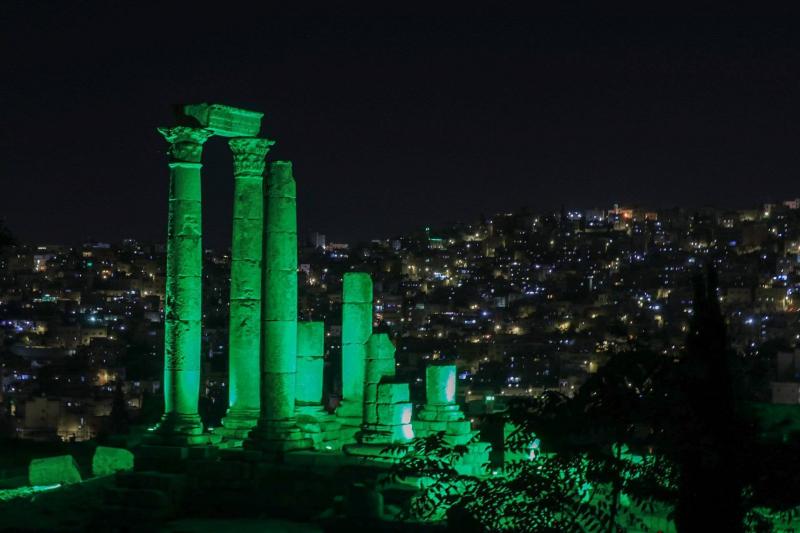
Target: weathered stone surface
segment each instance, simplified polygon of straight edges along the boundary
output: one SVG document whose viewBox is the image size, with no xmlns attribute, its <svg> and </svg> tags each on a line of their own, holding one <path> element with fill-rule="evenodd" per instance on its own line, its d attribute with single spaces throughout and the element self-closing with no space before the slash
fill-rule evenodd
<svg viewBox="0 0 800 533">
<path fill-rule="evenodd" d="M 456 381 L 456 369 L 455 365 L 443 365 L 431 364 L 426 369 L 426 404 L 431 405 L 446 405 L 455 403 Z"/>
<path fill-rule="evenodd" d="M 365 273 L 351 272 L 343 275 L 342 311 L 342 383 L 343 399 L 336 415 L 345 418 L 345 409 L 349 414 L 357 410 L 362 412 L 358 415 L 359 424 L 363 416 L 363 401 L 365 382 L 366 351 L 366 344 L 372 332 L 372 316 L 373 312 L 372 295 L 372 281 L 369 275 Z"/>
<path fill-rule="evenodd" d="M 263 113 L 217 104 L 200 103 L 183 106 L 183 113 L 194 118 L 202 126 L 220 136 L 233 137 L 252 137 L 257 136 L 260 130 Z"/>
<path fill-rule="evenodd" d="M 160 132 L 170 144 L 170 172 L 165 320 L 165 372 L 164 379 L 165 413 L 157 432 L 151 435 L 172 443 L 184 439 L 193 440 L 202 428 L 197 412 L 199 393 L 199 383 L 202 289 L 201 285 L 202 253 L 201 165 L 202 147 L 205 141 L 214 134 L 212 130 L 180 126 L 172 128 L 159 128 Z"/>
<path fill-rule="evenodd" d="M 394 377 L 396 368 L 394 359 L 379 359 L 375 360 L 367 358 L 365 373 L 365 382 L 367 386 L 380 383 L 383 378 L 388 377 Z"/>
<path fill-rule="evenodd" d="M 377 402 L 383 404 L 392 404 L 409 401 L 409 388 L 407 383 L 380 383 L 377 387 Z"/>
<path fill-rule="evenodd" d="M 118 471 L 129 471 L 133 469 L 134 465 L 134 455 L 128 450 L 121 448 L 98 446 L 93 457 L 92 466 L 92 473 L 96 476 L 100 476 L 112 474 Z"/>
<path fill-rule="evenodd" d="M 80 472 L 74 458 L 70 455 L 63 455 L 47 458 L 33 459 L 29 465 L 28 478 L 30 485 L 45 485 L 79 483 L 82 480 Z"/>
<path fill-rule="evenodd" d="M 445 422 L 451 420 L 459 420 L 464 418 L 463 412 L 460 410 L 459 406 L 455 404 L 451 405 L 446 405 L 432 406 L 426 404 L 418 413 L 417 418 L 422 421 L 436 421 Z"/>
<path fill-rule="evenodd" d="M 264 321 L 264 361 L 262 361 L 262 372 L 287 373 L 295 374 L 297 362 L 296 358 L 297 336 L 296 330 L 297 326 L 296 321 Z M 284 356 L 290 353 L 292 357 Z"/>
<path fill-rule="evenodd" d="M 312 357 L 316 356 L 320 357 L 324 357 L 324 323 L 321 321 L 309 321 L 305 322 L 298 322 L 298 338 L 297 351 L 299 357 L 309 356 Z"/>
<path fill-rule="evenodd" d="M 297 362 L 296 389 L 296 400 L 298 404 L 313 405 L 321 405 L 322 399 L 323 374 L 324 368 L 324 361 L 322 357 L 298 357 Z"/>
<path fill-rule="evenodd" d="M 388 404 L 378 403 L 376 407 L 377 411 L 377 423 L 381 425 L 392 425 L 407 424 L 411 423 L 412 413 L 412 404 L 409 402 L 400 402 L 402 403 Z"/>
<path fill-rule="evenodd" d="M 389 337 L 389 335 L 385 333 L 375 333 L 377 334 L 372 334 L 368 340 L 367 349 L 368 357 L 372 359 L 381 360 L 394 360 L 396 348 Z"/>
<path fill-rule="evenodd" d="M 297 320 L 297 275 L 296 270 L 286 271 L 273 271 L 267 264 L 266 269 L 264 288 L 264 297 L 263 320 L 267 321 L 276 320 Z"/>
<path fill-rule="evenodd" d="M 414 438 L 414 432 L 411 424 L 401 424 L 397 425 L 389 426 L 378 425 L 373 428 L 359 433 L 358 440 L 365 444 L 401 444 L 406 443 Z"/>
<path fill-rule="evenodd" d="M 344 299 L 349 302 L 358 303 L 368 303 L 372 304 L 373 296 L 373 287 L 371 277 L 367 273 L 353 272 L 351 273 L 345 273 L 343 277 L 343 289 Z"/>
</svg>

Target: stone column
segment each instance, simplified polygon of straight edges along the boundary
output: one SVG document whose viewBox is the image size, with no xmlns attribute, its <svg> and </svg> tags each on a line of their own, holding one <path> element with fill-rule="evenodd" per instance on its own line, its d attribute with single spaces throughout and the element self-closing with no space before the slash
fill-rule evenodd
<svg viewBox="0 0 800 533">
<path fill-rule="evenodd" d="M 229 140 L 234 162 L 234 195 L 232 241 L 229 336 L 229 410 L 223 421 L 222 434 L 229 438 L 244 439 L 249 431 L 257 422 L 260 411 L 260 354 L 261 342 L 263 223 L 264 199 L 263 177 L 266 154 L 275 141 L 255 138 L 235 138 Z"/>
<path fill-rule="evenodd" d="M 354 428 L 353 435 L 361 424 L 363 413 L 363 397 L 365 382 L 366 344 L 372 332 L 373 308 L 373 291 L 371 277 L 365 273 L 346 273 L 343 277 L 342 330 L 342 401 L 336 413 L 342 424 Z"/>
<path fill-rule="evenodd" d="M 421 436 L 447 430 L 449 421 L 464 420 L 464 416 L 456 402 L 456 366 L 451 364 L 431 364 L 426 369 L 426 401 L 415 422 L 415 429 Z"/>
<path fill-rule="evenodd" d="M 456 402 L 456 366 L 451 364 L 431 364 L 426 369 L 426 403 L 413 423 L 414 433 L 418 436 L 425 437 L 439 433 L 444 433 L 444 443 L 449 446 L 466 446 L 466 452 L 451 465 L 462 475 L 482 475 L 489 460 L 490 444 L 485 442 L 476 442 L 478 431 L 472 430 L 471 422 L 466 418 Z"/>
<path fill-rule="evenodd" d="M 324 322 L 298 322 L 298 329 L 297 367 L 296 384 L 296 405 L 299 412 L 311 415 L 323 414 L 322 402 L 324 357 Z"/>
<path fill-rule="evenodd" d="M 291 162 L 277 161 L 270 164 L 266 190 L 266 220 L 264 237 L 263 328 L 261 391 L 261 406 L 259 422 L 245 442 L 245 447 L 267 451 L 286 451 L 311 447 L 311 441 L 303 437 L 296 424 L 295 415 L 297 349 L 297 314 L 298 292 L 297 261 L 296 189 Z"/>
<path fill-rule="evenodd" d="M 214 134 L 206 129 L 179 126 L 171 128 L 158 128 L 160 132 L 170 144 L 169 155 L 170 180 L 167 249 L 167 269 L 165 315 L 165 356 L 164 381 L 165 413 L 156 430 L 157 439 L 164 444 L 184 445 L 204 443 L 203 428 L 198 412 L 199 389 L 200 385 L 202 296 L 201 285 L 202 274 L 201 211 L 201 157 L 203 143 Z"/>
<path fill-rule="evenodd" d="M 324 362 L 324 341 L 325 335 L 323 322 L 298 322 L 296 393 L 296 415 L 298 426 L 306 437 L 311 439 L 314 449 L 319 450 L 337 450 L 341 447 L 339 430 L 340 426 L 325 409 L 322 402 Z"/>
<path fill-rule="evenodd" d="M 363 425 L 377 425 L 377 402 L 378 386 L 382 381 L 395 376 L 396 369 L 395 358 L 396 349 L 387 333 L 371 334 L 366 345 L 365 374 L 363 400 Z"/>
</svg>

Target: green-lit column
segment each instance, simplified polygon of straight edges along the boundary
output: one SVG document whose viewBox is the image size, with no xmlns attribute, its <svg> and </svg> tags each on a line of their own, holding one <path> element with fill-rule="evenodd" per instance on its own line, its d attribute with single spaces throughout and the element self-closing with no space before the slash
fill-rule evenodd
<svg viewBox="0 0 800 533">
<path fill-rule="evenodd" d="M 296 188 L 291 162 L 277 161 L 270 164 L 266 190 L 266 220 L 264 236 L 263 327 L 261 394 L 261 407 L 259 421 L 245 443 L 245 447 L 273 451 L 283 451 L 311 447 L 311 441 L 303 437 L 296 424 L 295 411 L 297 353 L 297 314 L 298 292 L 297 261 Z"/>
<path fill-rule="evenodd" d="M 366 273 L 347 273 L 343 275 L 342 318 L 342 401 L 336 413 L 343 425 L 358 428 L 361 424 L 363 413 L 363 397 L 365 382 L 366 343 L 372 334 L 373 306 L 373 290 L 371 277 Z"/>
<path fill-rule="evenodd" d="M 456 366 L 451 364 L 431 364 L 426 369 L 426 404 L 431 405 L 452 405 L 456 403 Z"/>
<path fill-rule="evenodd" d="M 233 438 L 243 439 L 258 420 L 260 411 L 260 365 L 262 298 L 262 274 L 264 191 L 263 180 L 266 154 L 274 142 L 266 139 L 250 138 L 234 138 L 229 141 L 234 163 L 234 194 L 232 244 L 229 340 L 229 410 L 223 421 L 223 434 Z"/>
<path fill-rule="evenodd" d="M 298 322 L 298 331 L 297 363 L 296 386 L 296 404 L 299 412 L 306 412 L 310 414 L 318 414 L 322 412 L 323 373 L 324 365 L 324 322 L 313 321 L 315 322 Z"/>
<path fill-rule="evenodd" d="M 160 132 L 170 144 L 170 171 L 165 318 L 165 358 L 164 381 L 165 412 L 156 432 L 161 441 L 167 444 L 195 444 L 203 441 L 201 421 L 198 412 L 201 348 L 201 281 L 202 277 L 201 208 L 201 157 L 203 143 L 214 134 L 208 129 L 182 127 L 158 128 Z"/>
<path fill-rule="evenodd" d="M 296 377 L 296 413 L 298 425 L 305 436 L 311 439 L 314 449 L 329 451 L 341 449 L 340 434 L 340 425 L 325 409 L 322 402 L 323 388 L 324 358 L 324 343 L 325 335 L 323 322 L 298 322 L 297 372 Z"/>
</svg>

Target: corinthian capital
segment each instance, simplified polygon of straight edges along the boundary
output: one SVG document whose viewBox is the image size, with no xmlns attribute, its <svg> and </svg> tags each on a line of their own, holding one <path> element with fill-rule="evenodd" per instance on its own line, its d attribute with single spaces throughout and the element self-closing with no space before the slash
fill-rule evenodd
<svg viewBox="0 0 800 533">
<path fill-rule="evenodd" d="M 166 128 L 158 128 L 158 130 L 171 145 L 168 152 L 170 159 L 174 162 L 187 162 L 198 163 L 201 161 L 202 149 L 203 144 L 213 135 L 213 131 L 202 128 L 195 128 L 183 126 Z"/>
<path fill-rule="evenodd" d="M 275 141 L 258 138 L 235 138 L 228 141 L 233 155 L 235 176 L 248 175 L 254 175 L 259 176 L 263 175 L 265 168 L 265 158 L 271 146 L 275 144 Z"/>
</svg>

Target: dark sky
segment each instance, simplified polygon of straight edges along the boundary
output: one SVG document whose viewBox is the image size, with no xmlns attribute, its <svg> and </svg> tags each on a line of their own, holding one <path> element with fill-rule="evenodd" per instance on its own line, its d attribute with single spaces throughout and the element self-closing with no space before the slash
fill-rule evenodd
<svg viewBox="0 0 800 533">
<path fill-rule="evenodd" d="M 88 2 L 58 2 L 52 7 L 5 1 L 0 14 L 0 181 L 0 215 L 22 240 L 33 242 L 77 242 L 84 238 L 164 240 L 167 198 L 166 144 L 154 128 L 172 124 L 171 104 L 178 102 L 217 102 L 265 111 L 262 134 L 277 141 L 272 158 L 293 160 L 298 187 L 301 231 L 317 230 L 336 240 L 370 238 L 523 206 L 544 209 L 603 206 L 616 202 L 659 206 L 708 204 L 736 206 L 800 196 L 800 32 L 796 20 L 744 18 L 651 19 L 601 18 L 419 19 L 278 18 L 246 8 L 210 11 L 164 7 L 146 12 L 135 2 L 100 8 Z M 206 146 L 204 177 L 206 243 L 220 247 L 229 243 L 232 190 L 231 158 L 224 140 L 217 138 Z"/>
</svg>

